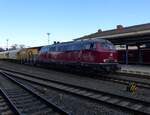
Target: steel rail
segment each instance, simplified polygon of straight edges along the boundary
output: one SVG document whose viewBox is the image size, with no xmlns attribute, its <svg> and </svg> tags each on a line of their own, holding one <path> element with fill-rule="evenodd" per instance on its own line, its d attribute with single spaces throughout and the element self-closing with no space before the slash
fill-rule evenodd
<svg viewBox="0 0 150 115">
<path fill-rule="evenodd" d="M 3 97 L 9 105 L 10 109 L 12 110 L 15 115 L 22 115 L 15 105 L 14 105 L 7 95 L 3 90 L 4 89 L 0 88 L 0 93 L 1 93 Z"/>
<path fill-rule="evenodd" d="M 0 72 L 1 74 L 10 80 L 14 83 L 16 84 L 25 90 L 29 92 L 31 92 L 29 93 L 33 95 L 44 102 L 56 112 L 59 112 L 60 114 L 61 115 L 70 115 L 70 114 L 66 112 L 61 108 L 54 104 L 48 101 L 47 99 L 40 95 L 36 93 L 30 89 L 26 86 L 12 78 L 11 76 L 3 72 Z"/>
<path fill-rule="evenodd" d="M 10 74 L 9 72 L 9 76 L 10 75 L 17 78 L 25 80 L 32 83 L 33 84 L 37 84 L 43 86 L 49 87 L 54 89 L 69 93 L 74 94 L 81 97 L 86 98 L 91 100 L 91 99 L 97 102 L 100 102 L 114 106 L 131 111 L 132 111 L 137 114 L 141 115 L 142 114 L 150 114 L 150 102 L 148 102 L 141 100 L 136 99 L 127 97 L 114 94 L 106 92 L 95 90 L 79 86 L 75 86 L 70 84 L 66 84 L 61 82 L 51 80 L 37 77 L 38 76 L 28 75 L 24 73 L 20 74 L 23 75 L 24 75 L 24 77 L 20 77 L 12 73 Z M 115 99 L 118 101 L 113 101 L 113 99 Z M 29 77 L 28 79 L 26 78 Z M 129 105 L 130 103 L 130 107 Z"/>
<path fill-rule="evenodd" d="M 129 76 L 128 76 L 127 75 L 122 77 L 130 77 L 132 79 L 127 79 L 115 77 L 111 77 L 116 75 L 101 75 L 103 76 L 96 79 L 98 79 L 106 81 L 109 81 L 119 83 L 121 84 L 128 85 L 132 82 L 136 83 L 137 87 L 142 88 L 150 89 L 150 83 L 146 83 L 141 81 L 134 80 Z M 134 78 L 139 78 L 137 77 L 136 77 Z M 118 76 L 117 74 L 116 76 Z M 140 79 L 142 79 L 141 77 Z"/>
<path fill-rule="evenodd" d="M 107 74 L 103 75 L 105 74 L 99 76 L 99 75 L 94 76 L 93 78 L 105 81 L 109 81 L 121 84 L 128 85 L 130 84 L 128 83 L 135 82 L 137 87 L 142 88 L 150 89 L 150 83 L 147 83 L 135 80 L 129 80 L 122 78 L 111 77 L 111 75 L 105 75 Z M 15 73 L 14 72 L 19 74 L 20 73 L 21 74 L 28 75 L 30 74 L 15 71 L 2 68 L 0 68 L 0 69 L 6 71 L 11 72 Z M 136 76 L 132 76 L 136 78 L 141 78 L 142 80 L 141 74 L 140 77 Z M 113 76 L 116 75 L 117 77 L 118 74 L 117 72 L 117 74 L 113 74 Z M 131 76 L 126 75 L 126 76 L 131 78 Z M 146 79 L 150 79 L 150 78 L 146 77 L 147 78 L 143 77 Z"/>
</svg>

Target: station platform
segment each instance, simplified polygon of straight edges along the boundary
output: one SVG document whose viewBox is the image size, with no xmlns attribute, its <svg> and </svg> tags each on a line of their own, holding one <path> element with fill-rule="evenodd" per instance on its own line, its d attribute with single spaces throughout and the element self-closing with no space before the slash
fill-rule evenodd
<svg viewBox="0 0 150 115">
<path fill-rule="evenodd" d="M 127 65 L 121 64 L 121 68 L 120 72 L 127 73 L 135 74 L 146 75 L 150 76 L 150 65 L 145 66 L 147 65 Z"/>
</svg>

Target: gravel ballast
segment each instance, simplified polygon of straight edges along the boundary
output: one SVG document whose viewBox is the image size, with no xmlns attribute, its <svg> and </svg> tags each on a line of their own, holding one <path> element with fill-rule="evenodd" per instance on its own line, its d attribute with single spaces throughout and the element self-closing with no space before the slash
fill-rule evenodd
<svg viewBox="0 0 150 115">
<path fill-rule="evenodd" d="M 84 76 L 82 76 L 66 73 L 56 71 L 52 70 L 50 70 L 39 68 L 34 67 L 25 65 L 16 64 L 9 62 L 0 61 L 0 67 L 3 68 L 25 73 L 34 75 L 40 77 L 57 81 L 61 81 L 61 82 L 84 87 L 92 89 L 94 89 L 98 90 L 115 94 L 123 96 L 128 96 L 126 97 L 134 98 L 147 101 L 148 102 L 150 102 L 150 91 L 145 89 L 143 90 L 138 90 L 138 92 L 134 93 L 135 94 L 126 91 L 126 85 L 118 84 L 119 83 L 114 83 L 106 81 L 98 80 L 99 79 L 88 78 Z"/>
</svg>

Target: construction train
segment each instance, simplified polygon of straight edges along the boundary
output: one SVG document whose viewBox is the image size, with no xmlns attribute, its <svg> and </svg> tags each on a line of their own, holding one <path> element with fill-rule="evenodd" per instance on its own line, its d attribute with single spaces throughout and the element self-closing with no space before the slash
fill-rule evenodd
<svg viewBox="0 0 150 115">
<path fill-rule="evenodd" d="M 33 47 L 16 50 L 0 52 L 0 59 L 13 61 L 16 62 L 23 64 L 28 64 L 37 65 L 41 64 L 54 66 L 63 67 L 68 67 L 74 69 L 84 69 L 84 68 L 95 71 L 106 72 L 114 72 L 118 70 L 120 68 L 117 61 L 117 52 L 114 46 L 110 41 L 102 39 L 90 39 L 92 40 L 77 41 L 65 42 L 61 43 L 57 43 L 50 45 L 37 47 Z"/>
</svg>

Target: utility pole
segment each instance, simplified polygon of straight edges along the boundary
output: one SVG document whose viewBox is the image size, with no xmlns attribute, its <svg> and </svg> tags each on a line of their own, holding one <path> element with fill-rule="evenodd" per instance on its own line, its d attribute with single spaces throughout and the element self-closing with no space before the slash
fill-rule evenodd
<svg viewBox="0 0 150 115">
<path fill-rule="evenodd" d="M 50 33 L 46 33 L 48 37 L 48 46 L 49 44 L 49 39 Z"/>
</svg>

